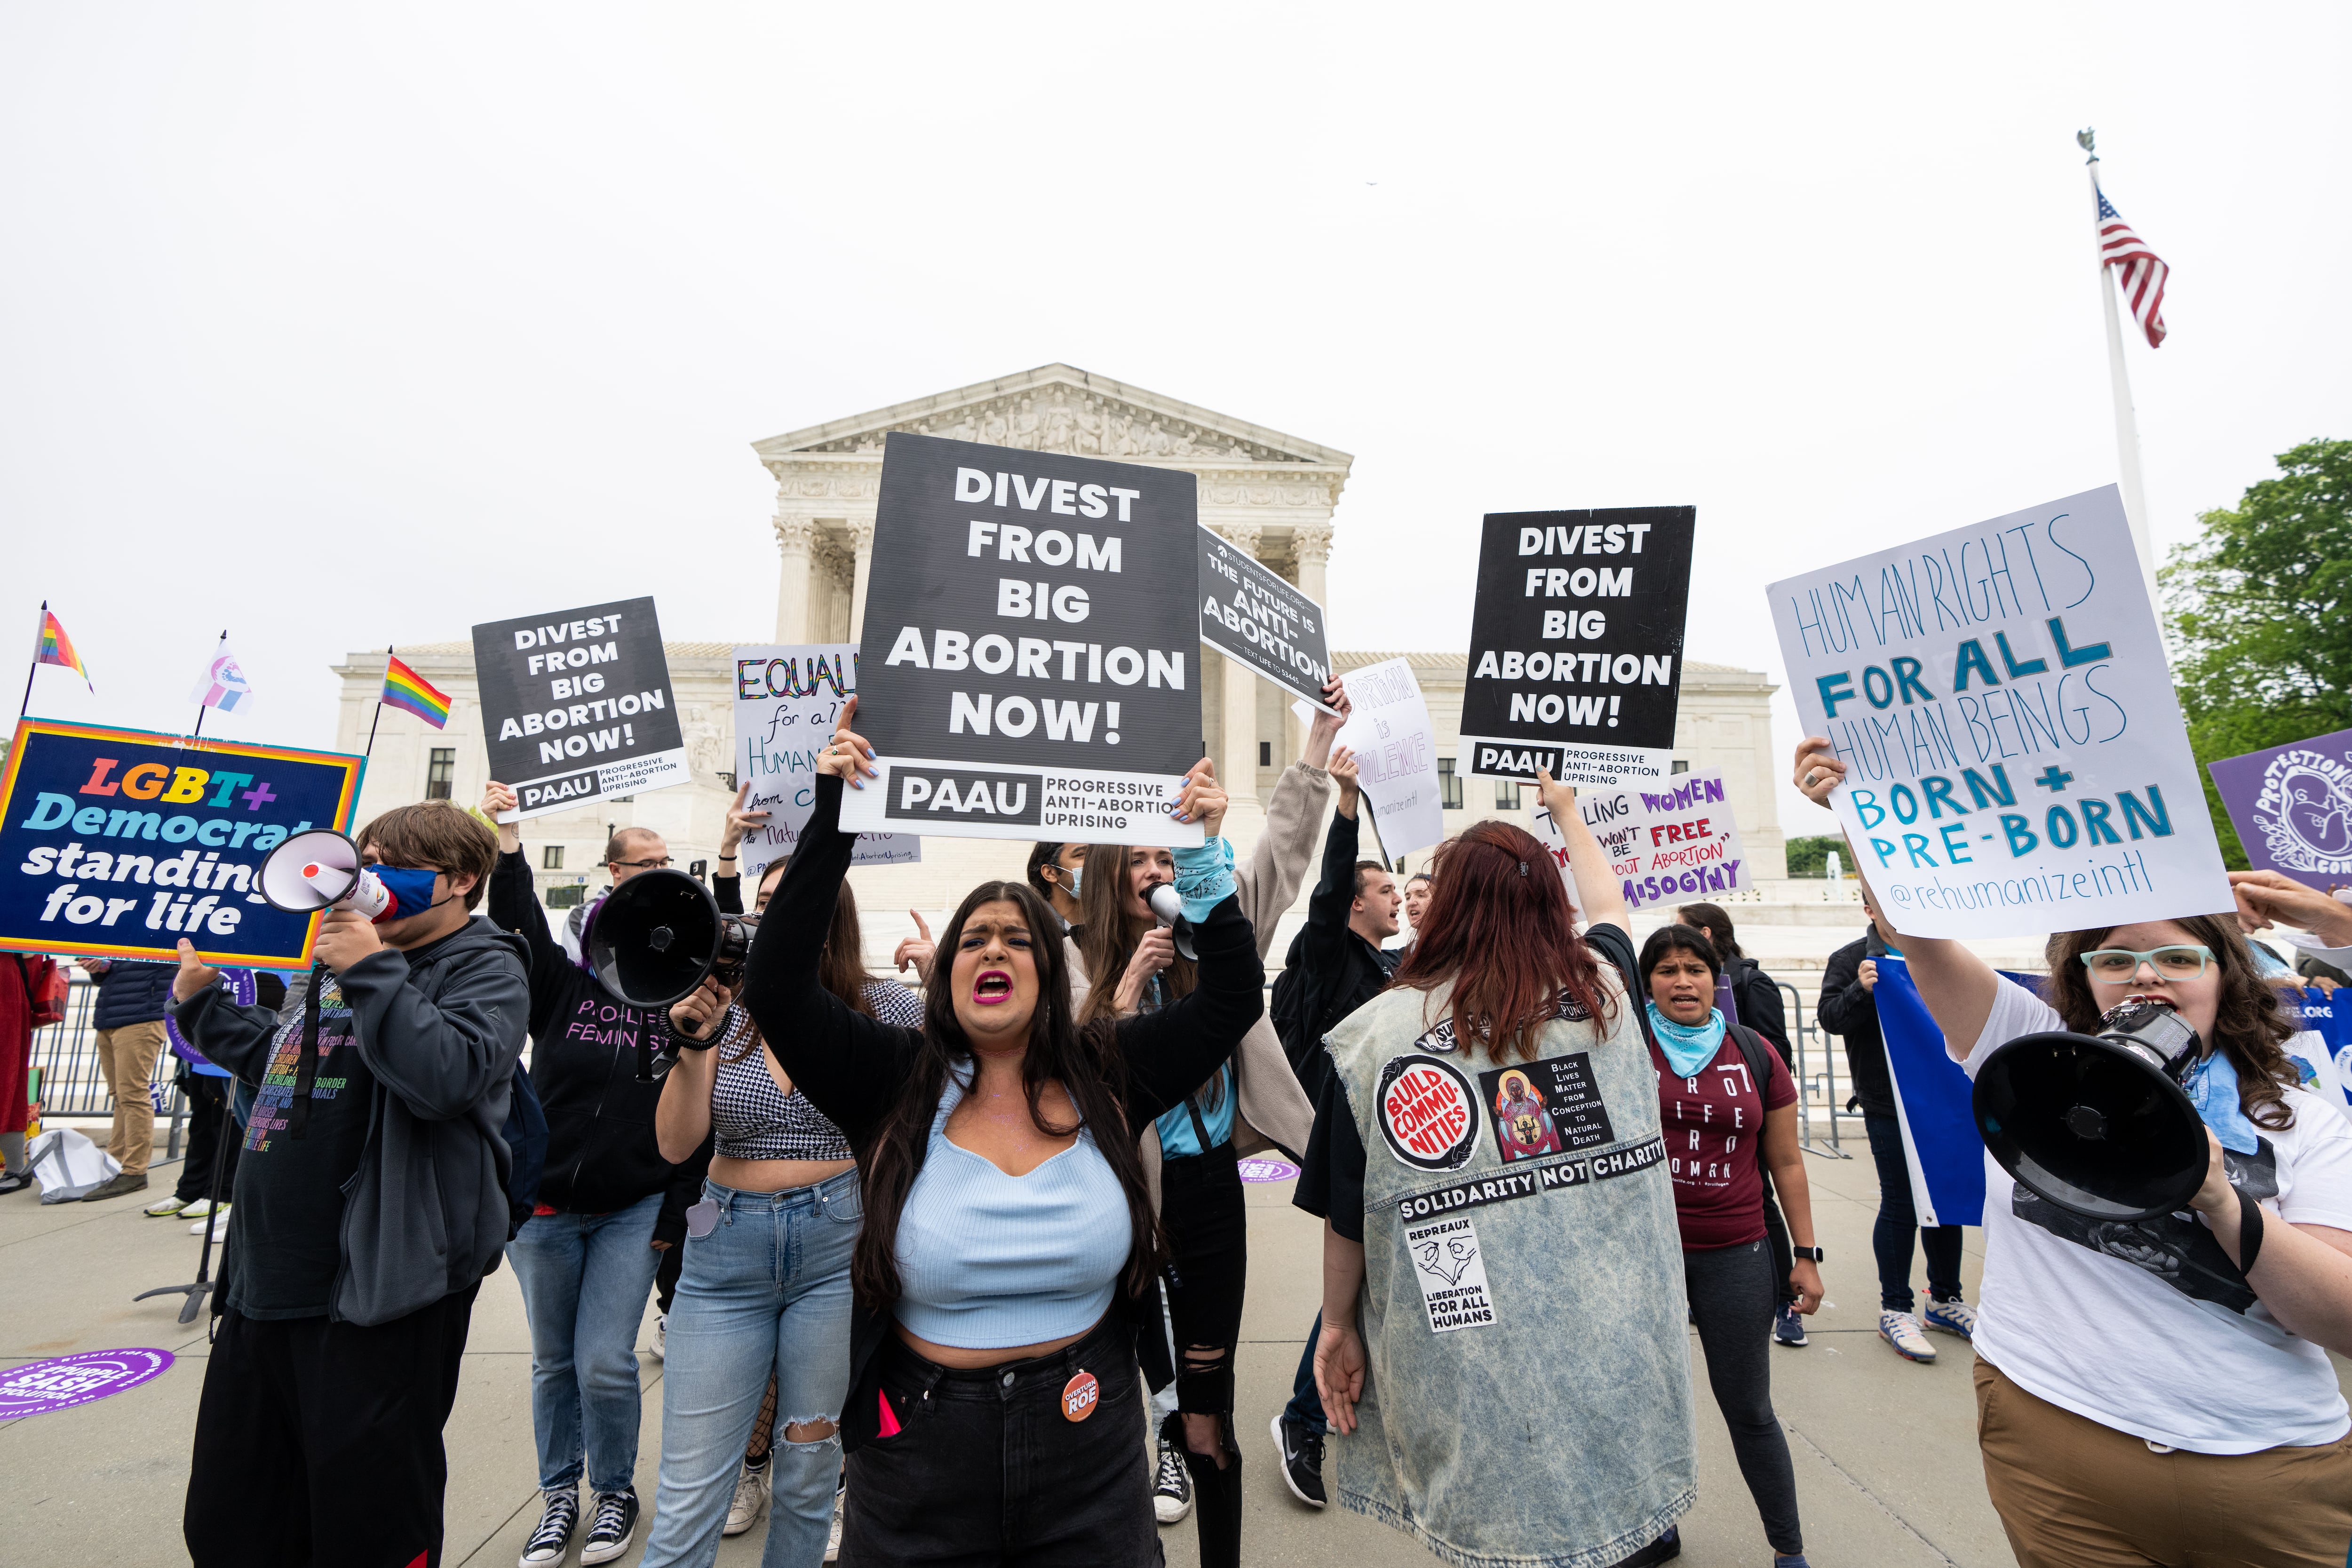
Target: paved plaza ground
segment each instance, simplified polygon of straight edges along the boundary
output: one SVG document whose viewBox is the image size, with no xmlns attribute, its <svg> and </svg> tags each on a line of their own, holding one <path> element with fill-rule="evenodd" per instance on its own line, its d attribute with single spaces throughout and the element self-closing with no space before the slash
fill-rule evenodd
<svg viewBox="0 0 2352 1568">
<path fill-rule="evenodd" d="M 12 1568 L 160 1568 L 186 1563 L 178 1524 L 206 1342 L 199 1329 L 176 1323 L 177 1298 L 132 1304 L 139 1289 L 193 1278 L 199 1244 L 184 1223 L 144 1218 L 136 1199 L 43 1207 L 30 1192 L 0 1199 L 0 1367 L 80 1350 L 162 1346 L 180 1359 L 161 1379 L 89 1405 L 0 1425 L 0 1560 Z M 1985 1493 L 1973 1440 L 1970 1358 L 1964 1344 L 1937 1336 L 1942 1359 L 1930 1367 L 1902 1363 L 1877 1341 L 1869 1245 L 1876 1184 L 1868 1160 L 1809 1159 L 1831 1303 L 1811 1321 L 1811 1345 L 1773 1353 L 1776 1405 L 1789 1431 L 1811 1560 L 1819 1565 L 2006 1564 L 2012 1561 Z M 1286 1184 L 1251 1187 L 1252 1273 L 1241 1348 L 1238 1421 L 1247 1454 L 1247 1561 L 1371 1568 L 1435 1562 L 1400 1533 L 1336 1509 L 1317 1514 L 1290 1499 L 1271 1459 L 1266 1424 L 1286 1398 L 1299 1343 L 1317 1307 L 1319 1224 L 1289 1206 Z M 448 1426 L 447 1564 L 501 1568 L 515 1562 L 535 1515 L 527 1331 L 512 1272 L 502 1268 L 487 1282 L 477 1308 L 460 1394 Z M 1685 1563 L 1769 1564 L 1770 1557 L 1703 1378 L 1699 1389 L 1700 1503 L 1685 1523 Z M 662 1365 L 644 1356 L 645 1427 L 636 1486 L 650 1506 L 657 1467 Z M 1195 1561 L 1190 1521 L 1161 1532 L 1172 1564 Z M 756 1563 L 758 1532 L 722 1544 L 721 1564 Z M 1979 1257 L 1971 1245 L 1966 1276 L 1973 1294 Z"/>
</svg>

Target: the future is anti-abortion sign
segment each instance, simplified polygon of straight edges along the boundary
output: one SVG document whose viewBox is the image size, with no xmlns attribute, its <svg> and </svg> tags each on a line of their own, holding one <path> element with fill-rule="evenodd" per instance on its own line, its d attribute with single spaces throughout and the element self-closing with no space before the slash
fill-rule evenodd
<svg viewBox="0 0 2352 1568">
<path fill-rule="evenodd" d="M 473 626 L 472 637 L 491 776 L 517 791 L 517 820 L 561 810 L 600 796 L 633 795 L 689 781 L 690 776 L 653 598 L 643 597 Z"/>
<path fill-rule="evenodd" d="M 1171 817 L 1185 771 L 1201 756 L 1196 479 L 1186 472 L 892 433 L 887 437 L 872 555 L 876 563 L 859 653 L 857 728 L 874 746 L 882 777 L 845 795 L 841 825 L 850 830 L 985 837 L 1196 845 L 1201 828 Z"/>
<path fill-rule="evenodd" d="M 1328 712 L 1321 689 L 1332 677 L 1323 607 L 1248 552 L 1203 526 L 1198 531 L 1202 640 L 1294 695 Z"/>
<path fill-rule="evenodd" d="M 2233 904 L 2117 489 L 2110 486 L 1786 579 L 1767 591 L 1804 732 L 1827 736 L 1850 772 L 1830 801 L 1884 905 L 1902 931 L 1930 938 L 2029 934 L 2230 910 Z"/>
<path fill-rule="evenodd" d="M 753 888 L 767 866 L 793 853 L 814 803 L 815 758 L 833 732 L 846 700 L 856 693 L 856 648 L 850 644 L 740 646 L 733 649 L 736 763 L 739 784 L 749 784 L 744 809 L 769 812 L 769 821 L 748 833 L 740 848 L 740 872 Z M 898 864 L 920 861 L 920 838 L 908 834 L 860 834 L 853 850 L 852 864 Z"/>
<path fill-rule="evenodd" d="M 1671 776 L 1664 784 L 1579 791 L 1578 811 L 1610 860 L 1629 909 L 1637 910 L 1748 889 L 1753 880 L 1720 771 L 1706 770 Z M 1534 829 L 1566 875 L 1567 850 L 1548 810 L 1538 805 L 1533 808 Z"/>
<path fill-rule="evenodd" d="M 2207 764 L 2252 867 L 2272 869 L 2324 891 L 2352 884 L 2352 731 L 2342 731 Z"/>
<path fill-rule="evenodd" d="M 318 915 L 278 911 L 262 899 L 256 878 L 264 857 L 291 834 L 317 826 L 348 831 L 366 763 L 355 756 L 35 720 L 19 721 L 0 783 L 0 950 L 170 959 L 184 936 L 210 963 L 260 967 L 306 967 Z"/>
<path fill-rule="evenodd" d="M 1532 781 L 1539 768 L 1571 784 L 1606 784 L 1667 778 L 1676 716 L 1696 515 L 1692 507 L 1489 514 L 1485 518 L 1460 731 L 1470 775 Z"/>
</svg>

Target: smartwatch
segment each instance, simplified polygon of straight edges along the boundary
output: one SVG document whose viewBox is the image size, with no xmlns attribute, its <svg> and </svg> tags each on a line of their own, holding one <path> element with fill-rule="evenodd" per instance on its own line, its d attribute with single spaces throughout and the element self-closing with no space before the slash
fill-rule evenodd
<svg viewBox="0 0 2352 1568">
<path fill-rule="evenodd" d="M 1811 1260 L 1819 1263 L 1825 1261 L 1824 1248 L 1817 1247 L 1791 1247 L 1793 1258 Z"/>
</svg>

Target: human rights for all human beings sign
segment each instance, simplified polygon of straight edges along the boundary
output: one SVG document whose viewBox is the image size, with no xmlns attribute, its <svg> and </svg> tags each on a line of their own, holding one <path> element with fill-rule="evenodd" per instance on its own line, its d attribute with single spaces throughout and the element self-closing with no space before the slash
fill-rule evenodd
<svg viewBox="0 0 2352 1568">
<path fill-rule="evenodd" d="M 1196 479 L 1186 472 L 893 433 L 887 437 L 876 523 L 873 573 L 859 654 L 857 729 L 873 744 L 882 776 L 844 798 L 844 828 L 961 837 L 1178 845 L 1200 842 L 1200 828 L 1171 817 L 1185 771 L 1202 755 Z"/>
<path fill-rule="evenodd" d="M 653 598 L 643 597 L 475 626 L 471 630 L 491 777 L 515 789 L 519 806 L 508 821 L 559 811 L 600 796 L 633 795 L 687 782 L 690 776 Z"/>
<path fill-rule="evenodd" d="M 1830 802 L 1884 908 L 1901 932 L 1935 938 L 2032 934 L 2231 910 L 2233 903 L 2117 489 L 2110 485 L 1776 582 L 1767 590 L 1804 734 L 1826 735 L 1850 771 Z"/>
<path fill-rule="evenodd" d="M 2352 730 L 2338 731 L 2207 764 L 2252 867 L 2274 870 L 2326 892 L 2352 884 Z"/>
<path fill-rule="evenodd" d="M 856 692 L 856 648 L 845 644 L 749 646 L 733 648 L 735 744 L 738 783 L 749 786 L 743 808 L 769 813 L 768 822 L 751 830 L 740 847 L 739 871 L 754 889 L 767 866 L 793 853 L 813 806 L 815 759 L 835 727 L 846 700 Z M 853 850 L 852 864 L 901 864 L 920 861 L 920 838 L 909 834 L 860 834 Z"/>
<path fill-rule="evenodd" d="M 1660 507 L 1486 515 L 1484 524 L 1460 733 L 1470 775 L 1533 782 L 1538 768 L 1577 785 L 1663 781 L 1668 774 L 1677 708 L 1696 514 L 1693 507 Z"/>
<path fill-rule="evenodd" d="M 256 876 L 267 853 L 291 834 L 318 826 L 348 831 L 366 763 L 355 756 L 37 720 L 19 721 L 0 783 L 0 950 L 171 960 L 184 935 L 210 963 L 270 968 L 308 966 L 318 915 L 281 912 L 262 899 Z"/>
<path fill-rule="evenodd" d="M 1332 677 L 1323 607 L 1244 550 L 1202 525 L 1198 531 L 1201 612 L 1200 638 L 1282 689 L 1328 712 L 1321 689 Z"/>
</svg>

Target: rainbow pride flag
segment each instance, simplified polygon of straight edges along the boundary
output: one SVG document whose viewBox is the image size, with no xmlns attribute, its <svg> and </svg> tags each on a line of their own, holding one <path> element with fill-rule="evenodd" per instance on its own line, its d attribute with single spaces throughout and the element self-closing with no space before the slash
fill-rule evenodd
<svg viewBox="0 0 2352 1568">
<path fill-rule="evenodd" d="M 42 621 L 37 637 L 34 662 L 69 668 L 82 675 L 89 689 L 94 693 L 94 685 L 83 662 L 56 616 L 49 611 L 45 602 L 42 607 Z"/>
<path fill-rule="evenodd" d="M 380 702 L 411 713 L 437 729 L 445 726 L 450 712 L 450 699 L 427 682 L 397 658 L 388 655 L 388 664 Z"/>
</svg>

